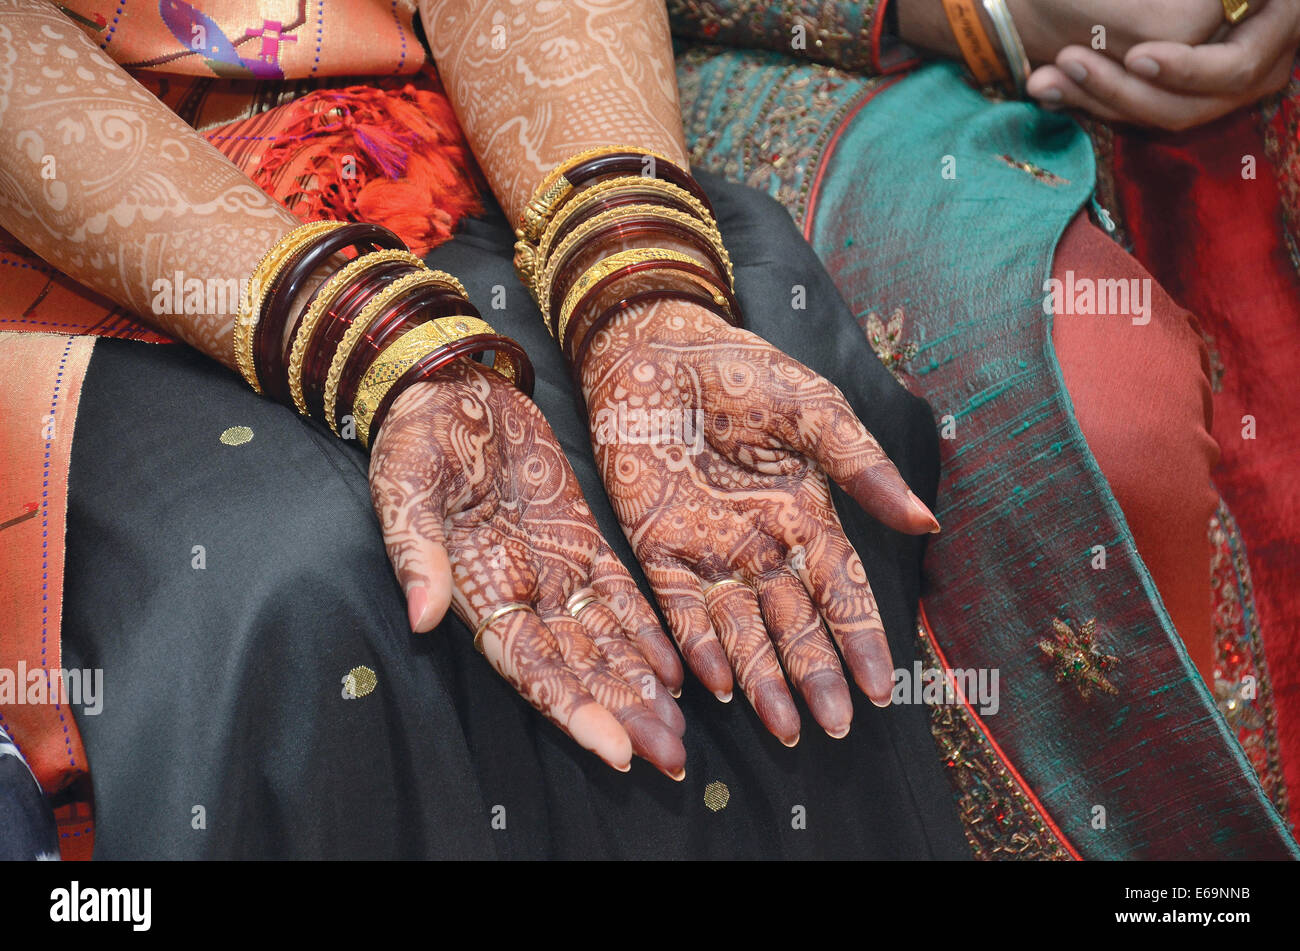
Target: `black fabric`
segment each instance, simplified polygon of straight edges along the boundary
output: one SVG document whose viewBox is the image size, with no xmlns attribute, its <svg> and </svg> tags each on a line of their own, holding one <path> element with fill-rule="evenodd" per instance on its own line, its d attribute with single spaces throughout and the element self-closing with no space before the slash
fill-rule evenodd
<svg viewBox="0 0 1300 951">
<path fill-rule="evenodd" d="M 413 635 L 369 504 L 363 454 L 248 390 L 236 376 L 188 349 L 104 340 L 98 344 L 85 382 L 71 468 L 64 643 L 67 665 L 105 668 L 103 711 L 79 720 L 94 781 L 97 857 L 613 857 L 617 858 L 968 857 L 968 852 L 922 707 L 874 708 L 856 689 L 854 726 L 846 740 L 831 740 L 817 728 L 800 700 L 804 732 L 797 748 L 786 749 L 762 727 L 740 692 L 723 706 L 690 675 L 680 702 L 687 720 L 687 780 L 676 784 L 638 760 L 627 775 L 614 772 L 542 719 L 473 651 L 468 630 L 453 618 L 430 635 Z M 931 501 L 937 484 L 937 441 L 929 408 L 903 391 L 877 361 L 822 268 L 781 207 L 753 190 L 701 176 L 717 208 L 750 328 L 837 382 L 920 496 Z M 510 267 L 512 233 L 498 211 L 432 253 L 429 264 L 454 272 L 497 328 L 518 338 L 537 362 L 536 398 L 566 449 L 603 530 L 628 565 L 635 565 L 595 473 L 585 424 L 557 348 Z M 898 667 L 911 666 L 923 541 L 887 531 L 837 494 L 841 517 L 873 584 Z M 345 700 L 342 678 L 361 664 L 375 671 L 379 685 L 366 697 Z M 217 437 L 231 425 L 254 430 L 246 445 L 224 446 Z M 724 783 L 730 796 L 720 811 L 705 807 L 705 790 Z M 791 309 L 794 284 L 806 287 L 807 309 Z M 193 567 L 201 544 L 206 567 Z"/>
</svg>

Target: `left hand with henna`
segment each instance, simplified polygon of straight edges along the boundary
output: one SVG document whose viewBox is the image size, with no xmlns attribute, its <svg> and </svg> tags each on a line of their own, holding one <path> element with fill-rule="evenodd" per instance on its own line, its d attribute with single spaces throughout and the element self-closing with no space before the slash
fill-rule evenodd
<svg viewBox="0 0 1300 951">
<path fill-rule="evenodd" d="M 849 689 L 824 620 L 857 684 L 877 705 L 888 705 L 893 685 L 893 666 L 882 623 L 862 563 L 844 533 L 831 501 L 828 475 L 872 515 L 895 530 L 918 535 L 940 528 L 927 507 L 910 492 L 897 470 L 833 385 L 751 333 L 731 326 L 710 312 L 685 302 L 667 301 L 629 310 L 598 330 L 580 370 L 598 463 L 609 497 L 690 667 L 719 699 L 730 700 L 734 675 L 768 730 L 790 747 L 800 738 L 800 719 L 781 670 L 802 694 L 819 725 L 834 738 L 848 734 L 853 711 Z M 682 434 L 698 419 L 696 438 L 629 439 L 617 427 L 639 410 L 664 411 Z"/>
</svg>

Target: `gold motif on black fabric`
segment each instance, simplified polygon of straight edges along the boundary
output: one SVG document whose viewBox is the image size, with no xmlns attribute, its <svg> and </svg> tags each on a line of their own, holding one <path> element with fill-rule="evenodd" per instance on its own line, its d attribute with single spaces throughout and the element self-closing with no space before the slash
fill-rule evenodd
<svg viewBox="0 0 1300 951">
<path fill-rule="evenodd" d="M 219 437 L 220 442 L 228 446 L 236 446 L 245 444 L 253 439 L 254 434 L 252 429 L 246 426 L 233 426 L 224 430 Z"/>
<path fill-rule="evenodd" d="M 350 671 L 342 678 L 343 688 L 343 696 L 347 699 L 358 699 L 366 696 L 373 692 L 377 685 L 377 676 L 373 670 L 366 666 L 357 666 Z"/>
<path fill-rule="evenodd" d="M 707 784 L 704 795 L 704 802 L 707 808 L 715 813 L 727 807 L 730 797 L 730 790 L 725 783 L 718 781 Z"/>
<path fill-rule="evenodd" d="M 941 702 L 929 704 L 930 728 L 956 797 L 959 817 L 975 858 L 988 861 L 1014 859 L 1066 861 L 1073 859 L 1069 851 L 989 743 L 966 705 Z M 918 625 L 918 656 L 926 666 L 937 669 L 942 666 L 923 626 Z"/>
<path fill-rule="evenodd" d="M 1054 661 L 1057 682 L 1072 684 L 1084 700 L 1089 700 L 1095 690 L 1114 695 L 1119 692 L 1107 677 L 1118 667 L 1118 658 L 1101 650 L 1096 643 L 1096 619 L 1092 618 L 1082 624 L 1077 634 L 1060 619 L 1054 619 L 1055 638 L 1040 641 L 1038 647 Z"/>
</svg>

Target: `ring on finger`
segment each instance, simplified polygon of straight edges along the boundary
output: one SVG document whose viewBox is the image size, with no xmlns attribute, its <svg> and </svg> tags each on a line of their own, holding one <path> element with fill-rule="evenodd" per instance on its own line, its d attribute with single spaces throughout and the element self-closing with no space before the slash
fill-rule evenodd
<svg viewBox="0 0 1300 951">
<path fill-rule="evenodd" d="M 511 602 L 498 607 L 480 621 L 474 633 L 473 646 L 480 654 L 484 653 L 482 639 L 485 632 L 493 623 L 502 617 L 514 612 L 531 610 L 531 605 L 517 602 Z"/>
<path fill-rule="evenodd" d="M 711 583 L 704 587 L 702 593 L 706 597 L 712 592 L 720 588 L 730 585 L 739 585 L 747 588 L 750 586 L 744 581 L 736 578 L 728 577 Z"/>
<path fill-rule="evenodd" d="M 588 606 L 599 600 L 599 596 L 589 587 L 580 590 L 571 595 L 565 604 L 565 610 L 572 617 L 577 619 L 579 614 Z"/>
</svg>

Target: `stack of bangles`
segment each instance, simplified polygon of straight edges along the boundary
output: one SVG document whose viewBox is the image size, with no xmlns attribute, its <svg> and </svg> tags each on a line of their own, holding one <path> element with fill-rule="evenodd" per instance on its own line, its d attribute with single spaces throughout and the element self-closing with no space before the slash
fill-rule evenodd
<svg viewBox="0 0 1300 951">
<path fill-rule="evenodd" d="M 341 436 L 352 422 L 361 445 L 368 449 L 398 395 L 414 384 L 429 380 L 441 369 L 460 357 L 479 359 L 530 395 L 533 382 L 533 369 L 524 351 L 512 339 L 496 334 L 467 299 L 464 287 L 451 275 L 428 268 L 394 233 L 377 225 L 318 220 L 297 227 L 280 239 L 255 267 L 242 294 L 234 329 L 234 350 L 239 370 L 253 389 L 295 407 Z M 315 274 L 343 261 L 296 309 L 295 303 Z"/>
<path fill-rule="evenodd" d="M 732 264 L 720 236 L 711 204 L 698 183 L 686 171 L 662 156 L 641 148 L 617 146 L 586 150 L 561 163 L 543 179 L 521 217 L 515 248 L 515 270 L 535 299 L 549 328 L 577 373 L 597 331 L 619 313 L 640 304 L 671 298 L 700 305 L 737 327 L 743 322 L 734 294 Z"/>
</svg>

